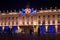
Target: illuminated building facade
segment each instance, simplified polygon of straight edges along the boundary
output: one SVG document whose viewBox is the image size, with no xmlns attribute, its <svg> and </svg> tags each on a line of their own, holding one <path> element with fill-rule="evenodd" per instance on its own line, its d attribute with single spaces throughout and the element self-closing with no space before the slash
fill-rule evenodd
<svg viewBox="0 0 60 40">
<path fill-rule="evenodd" d="M 11 12 L 13 11 L 9 12 L 8 11 L 6 12 L 1 13 L 0 11 L 1 14 L 0 15 L 0 25 L 4 31 L 5 28 L 5 26 L 7 31 L 9 26 L 9 28 L 13 28 L 14 32 L 15 30 L 18 32 L 22 32 L 29 33 L 30 29 L 34 30 L 33 31 L 33 33 L 37 33 L 38 31 L 38 27 L 40 31 L 40 33 L 44 33 L 47 32 L 52 33 L 56 32 L 57 33 L 58 32 L 59 34 L 60 30 L 60 9 L 56 10 L 57 9 L 54 9 L 50 10 L 52 9 L 46 10 L 35 10 L 32 8 L 33 9 L 27 8 L 25 9 L 23 9 L 18 12 L 14 11 L 15 12 Z M 16 29 L 16 28 L 17 28 L 18 29 Z"/>
</svg>

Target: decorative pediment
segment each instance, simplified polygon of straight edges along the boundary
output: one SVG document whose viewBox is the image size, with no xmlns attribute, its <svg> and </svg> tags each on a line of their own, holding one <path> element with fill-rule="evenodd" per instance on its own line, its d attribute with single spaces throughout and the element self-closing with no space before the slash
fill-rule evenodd
<svg viewBox="0 0 60 40">
<path fill-rule="evenodd" d="M 35 10 L 32 8 L 33 9 L 28 8 L 24 9 L 23 9 L 18 13 L 23 14 L 33 14 L 37 11 Z"/>
</svg>

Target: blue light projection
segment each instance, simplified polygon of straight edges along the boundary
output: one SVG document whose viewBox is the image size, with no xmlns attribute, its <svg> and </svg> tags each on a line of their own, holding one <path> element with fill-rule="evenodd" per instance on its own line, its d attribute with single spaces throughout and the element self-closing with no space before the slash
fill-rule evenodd
<svg viewBox="0 0 60 40">
<path fill-rule="evenodd" d="M 2 33 L 2 26 L 0 26 L 0 33 Z"/>
<path fill-rule="evenodd" d="M 8 33 L 9 30 L 9 26 L 5 26 L 4 33 Z"/>
<path fill-rule="evenodd" d="M 18 13 L 22 14 L 25 14 L 25 9 L 23 9 Z"/>
<path fill-rule="evenodd" d="M 30 9 L 30 14 L 32 14 L 36 12 L 36 10 L 32 9 Z"/>
<path fill-rule="evenodd" d="M 48 29 L 48 33 L 55 33 L 56 31 L 55 27 L 53 26 L 55 25 L 49 25 Z"/>
<path fill-rule="evenodd" d="M 26 9 L 23 9 L 18 13 L 22 14 L 26 14 Z M 34 14 L 36 11 L 37 10 L 31 9 L 29 10 L 30 14 Z"/>
<path fill-rule="evenodd" d="M 46 32 L 45 26 L 43 25 L 41 25 L 39 26 L 40 30 L 40 34 L 45 34 Z"/>
<path fill-rule="evenodd" d="M 18 26 L 12 26 L 12 33 L 16 33 L 17 27 Z"/>
</svg>

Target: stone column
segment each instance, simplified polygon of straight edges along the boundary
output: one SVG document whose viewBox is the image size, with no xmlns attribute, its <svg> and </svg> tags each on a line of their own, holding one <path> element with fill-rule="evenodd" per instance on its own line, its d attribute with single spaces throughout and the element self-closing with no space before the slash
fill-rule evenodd
<svg viewBox="0 0 60 40">
<path fill-rule="evenodd" d="M 0 20 L 0 26 L 2 26 L 1 23 L 1 17 Z"/>
<path fill-rule="evenodd" d="M 14 17 L 14 25 L 16 25 L 16 17 Z"/>
<path fill-rule="evenodd" d="M 48 30 L 48 16 L 45 16 L 45 23 L 46 33 Z"/>
<path fill-rule="evenodd" d="M 53 25 L 52 19 L 52 15 L 50 15 L 50 25 Z"/>
<path fill-rule="evenodd" d="M 20 14 L 19 20 L 19 24 L 21 27 L 22 23 L 22 16 Z"/>
<path fill-rule="evenodd" d="M 10 24 L 12 27 L 12 16 L 11 18 L 10 22 L 11 20 Z"/>
<path fill-rule="evenodd" d="M 37 22 L 38 19 L 39 18 L 34 15 L 33 19 L 34 25 L 39 25 L 37 24 L 38 20 Z"/>
<path fill-rule="evenodd" d="M 39 25 L 42 25 L 43 21 L 43 16 L 41 16 L 41 24 Z"/>
<path fill-rule="evenodd" d="M 56 33 L 58 30 L 58 18 L 56 14 L 55 16 L 55 23 Z"/>
<path fill-rule="evenodd" d="M 39 25 L 38 22 L 39 19 L 37 15 L 37 22 L 36 20 L 37 24 L 35 25 Z"/>
<path fill-rule="evenodd" d="M 4 29 L 4 25 L 5 21 L 4 23 L 5 19 L 5 17 L 2 21 L 3 24 L 1 25 L 3 26 L 2 29 L 3 31 Z"/>
<path fill-rule="evenodd" d="M 38 25 L 38 20 L 41 20 L 37 18 L 39 17 L 37 16 L 35 16 L 34 21 L 35 23 L 36 21 L 35 25 L 36 23 L 35 27 L 36 26 L 35 28 L 33 24 L 34 32 L 35 33 L 39 32 L 38 31 L 39 23 Z"/>
<path fill-rule="evenodd" d="M 18 33 L 22 31 L 22 29 L 18 26 L 17 25 L 18 29 Z"/>
<path fill-rule="evenodd" d="M 12 17 L 10 17 L 10 22 L 9 20 L 10 24 L 10 28 L 12 28 Z"/>
<path fill-rule="evenodd" d="M 19 15 L 18 18 L 18 27 L 19 25 L 19 21 L 20 23 L 19 19 Z"/>
<path fill-rule="evenodd" d="M 31 15 L 29 20 L 30 26 L 31 24 Z"/>
<path fill-rule="evenodd" d="M 6 26 L 10 26 L 8 24 L 8 20 L 9 20 L 7 17 L 6 22 Z"/>
<path fill-rule="evenodd" d="M 4 17 L 2 21 L 3 25 L 4 27 L 5 22 L 5 18 Z"/>
</svg>

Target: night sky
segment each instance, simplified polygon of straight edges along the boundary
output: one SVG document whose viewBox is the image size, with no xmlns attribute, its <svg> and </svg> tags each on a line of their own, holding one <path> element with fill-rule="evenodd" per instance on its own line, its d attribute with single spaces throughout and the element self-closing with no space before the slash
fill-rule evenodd
<svg viewBox="0 0 60 40">
<path fill-rule="evenodd" d="M 54 7 L 60 8 L 60 1 L 58 0 L 0 0 L 0 10 L 14 10 L 14 9 L 18 10 L 19 9 L 26 8 L 26 5 L 29 4 L 30 6 L 30 8 L 40 9 L 41 8 L 48 8 L 49 9 L 51 7 L 55 8 Z"/>
</svg>

